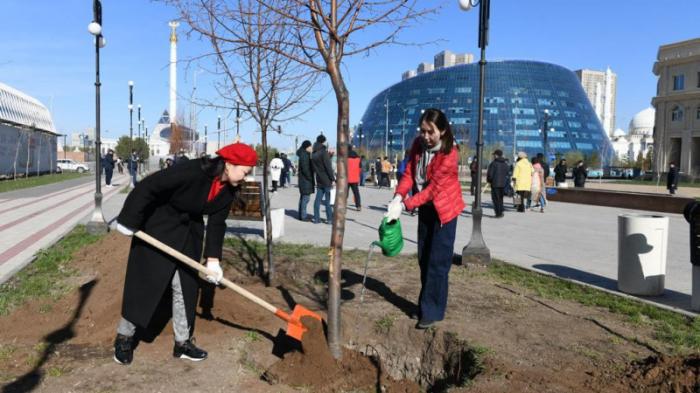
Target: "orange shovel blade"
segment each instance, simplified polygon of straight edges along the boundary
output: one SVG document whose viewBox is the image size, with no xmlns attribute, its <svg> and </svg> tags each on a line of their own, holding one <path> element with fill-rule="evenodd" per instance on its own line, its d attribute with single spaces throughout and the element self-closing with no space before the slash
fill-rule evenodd
<svg viewBox="0 0 700 393">
<path fill-rule="evenodd" d="M 322 320 L 321 316 L 313 312 L 302 306 L 297 304 L 294 309 L 290 317 L 289 317 L 287 329 L 286 331 L 287 335 L 301 342 L 303 334 L 308 330 L 301 322 L 301 318 L 305 316 L 309 316 L 315 318 L 320 321 Z"/>
</svg>

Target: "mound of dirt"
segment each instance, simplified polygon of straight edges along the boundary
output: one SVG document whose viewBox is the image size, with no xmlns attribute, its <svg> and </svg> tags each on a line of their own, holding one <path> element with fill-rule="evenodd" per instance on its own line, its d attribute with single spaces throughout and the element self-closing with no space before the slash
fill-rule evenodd
<svg viewBox="0 0 700 393">
<path fill-rule="evenodd" d="M 414 382 L 405 380 L 395 381 L 382 374 L 380 365 L 372 359 L 350 350 L 344 349 L 342 361 L 336 361 L 329 351 L 321 321 L 309 316 L 304 316 L 301 321 L 308 329 L 302 339 L 302 352 L 290 352 L 280 361 L 274 364 L 264 373 L 263 378 L 272 384 L 282 383 L 292 386 L 298 386 L 310 387 L 317 392 L 339 392 L 356 389 L 375 388 L 379 391 L 388 392 L 403 392 L 407 393 L 420 392 L 420 386 Z"/>
<path fill-rule="evenodd" d="M 687 357 L 677 357 L 662 355 L 658 356 L 651 356 L 638 362 L 634 362 L 628 369 L 623 383 L 627 384 L 633 392 L 643 386 L 645 391 L 652 391 L 663 393 L 693 393 L 700 392 L 700 355 L 694 355 Z"/>
</svg>

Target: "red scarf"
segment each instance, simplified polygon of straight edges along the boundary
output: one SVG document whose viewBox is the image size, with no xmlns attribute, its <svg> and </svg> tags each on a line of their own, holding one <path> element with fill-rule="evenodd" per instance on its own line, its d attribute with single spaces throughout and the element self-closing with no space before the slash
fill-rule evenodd
<svg viewBox="0 0 700 393">
<path fill-rule="evenodd" d="M 225 186 L 228 183 L 223 181 L 219 178 L 215 178 L 212 182 L 208 197 L 207 202 L 211 202 L 220 192 Z"/>
</svg>

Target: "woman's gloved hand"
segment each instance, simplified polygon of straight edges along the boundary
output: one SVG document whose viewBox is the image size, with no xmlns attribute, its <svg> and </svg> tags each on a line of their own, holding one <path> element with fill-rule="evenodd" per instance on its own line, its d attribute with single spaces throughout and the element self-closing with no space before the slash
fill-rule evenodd
<svg viewBox="0 0 700 393">
<path fill-rule="evenodd" d="M 384 216 L 386 217 L 388 221 L 393 221 L 399 219 L 404 208 L 402 201 L 402 197 L 400 195 L 396 195 L 392 201 L 388 204 L 387 211 Z"/>
<path fill-rule="evenodd" d="M 126 236 L 133 236 L 134 232 L 134 231 L 128 228 L 117 222 L 117 226 L 116 229 L 121 233 Z"/>
<path fill-rule="evenodd" d="M 214 275 L 207 275 L 206 280 L 214 284 L 218 285 L 220 281 L 223 277 L 223 272 L 220 266 L 219 260 L 215 258 L 207 258 L 206 268 Z"/>
</svg>

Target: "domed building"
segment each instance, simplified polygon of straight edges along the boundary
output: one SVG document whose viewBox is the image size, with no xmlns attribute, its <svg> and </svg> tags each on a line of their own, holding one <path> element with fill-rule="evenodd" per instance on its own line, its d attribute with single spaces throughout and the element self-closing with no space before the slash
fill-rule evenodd
<svg viewBox="0 0 700 393">
<path fill-rule="evenodd" d="M 165 109 L 159 121 L 155 126 L 147 141 L 151 156 L 162 157 L 171 154 L 170 148 L 172 132 L 169 113 Z M 185 150 L 191 155 L 199 151 L 203 151 L 202 142 L 198 141 L 198 134 L 189 128 L 183 125 L 179 125 L 183 145 Z"/>
<path fill-rule="evenodd" d="M 653 146 L 653 131 L 655 119 L 655 109 L 650 107 L 637 113 L 629 123 L 627 135 L 623 131 L 619 129 L 615 131 L 611 140 L 617 157 L 621 160 L 635 161 L 641 150 L 643 157 L 646 157 Z"/>
<path fill-rule="evenodd" d="M 501 148 L 507 157 L 513 156 L 518 151 L 525 151 L 531 156 L 541 152 L 553 156 L 579 150 L 586 157 L 599 156 L 605 166 L 614 155 L 610 140 L 575 74 L 570 70 L 558 65 L 534 61 L 511 60 L 489 62 L 486 67 L 486 90 L 484 100 L 484 144 L 487 149 Z M 428 108 L 440 108 L 448 117 L 457 142 L 473 148 L 476 144 L 479 113 L 479 66 L 475 63 L 453 65 L 428 70 L 419 68 L 418 72 L 405 74 L 403 80 L 379 92 L 370 102 L 353 137 L 354 143 L 368 150 L 381 151 L 393 158 L 409 147 L 416 136 L 421 111 Z"/>
</svg>

